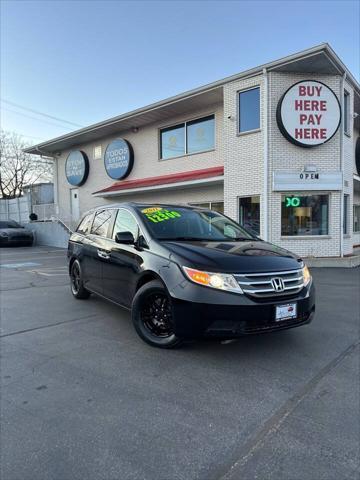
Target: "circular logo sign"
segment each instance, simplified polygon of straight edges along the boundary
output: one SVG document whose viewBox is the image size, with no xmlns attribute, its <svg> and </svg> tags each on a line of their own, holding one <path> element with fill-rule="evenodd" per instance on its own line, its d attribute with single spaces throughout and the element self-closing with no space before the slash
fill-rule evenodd
<svg viewBox="0 0 360 480">
<path fill-rule="evenodd" d="M 66 161 L 65 168 L 65 172 L 67 180 L 70 184 L 76 186 L 80 186 L 85 183 L 88 176 L 89 170 L 89 163 L 87 155 L 81 151 L 72 151 L 68 156 Z"/>
<path fill-rule="evenodd" d="M 123 139 L 116 139 L 109 144 L 106 149 L 104 157 L 104 163 L 106 171 L 110 178 L 117 180 L 123 179 L 129 175 L 132 169 L 134 160 L 133 150 L 130 143 Z"/>
<path fill-rule="evenodd" d="M 296 145 L 303 147 L 312 147 L 323 144 L 328 141 L 334 136 L 340 125 L 341 115 L 340 104 L 335 94 L 329 87 L 322 83 L 317 81 L 308 80 L 299 82 L 295 84 L 287 90 L 278 103 L 276 116 L 279 129 L 286 139 Z"/>
</svg>

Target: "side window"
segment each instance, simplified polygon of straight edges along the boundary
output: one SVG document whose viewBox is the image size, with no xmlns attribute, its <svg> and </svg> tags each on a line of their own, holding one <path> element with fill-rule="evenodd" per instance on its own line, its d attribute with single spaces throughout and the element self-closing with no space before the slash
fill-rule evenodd
<svg viewBox="0 0 360 480">
<path fill-rule="evenodd" d="M 107 210 L 103 210 L 95 213 L 94 219 L 91 230 L 91 234 L 106 237 L 111 221 L 112 215 L 112 211 L 113 210 L 109 209 Z"/>
<path fill-rule="evenodd" d="M 113 240 L 115 237 L 116 233 L 121 232 L 131 232 L 136 240 L 138 236 L 139 228 L 136 220 L 132 214 L 126 210 L 122 209 L 119 209 L 116 218 L 113 231 Z"/>
<path fill-rule="evenodd" d="M 82 219 L 76 231 L 81 234 L 85 235 L 89 233 L 91 224 L 92 214 L 88 214 Z"/>
</svg>

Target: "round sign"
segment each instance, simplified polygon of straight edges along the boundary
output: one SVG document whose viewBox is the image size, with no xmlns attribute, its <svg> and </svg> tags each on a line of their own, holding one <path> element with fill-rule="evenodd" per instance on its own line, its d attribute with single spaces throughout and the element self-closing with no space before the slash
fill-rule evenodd
<svg viewBox="0 0 360 480">
<path fill-rule="evenodd" d="M 80 186 L 85 183 L 88 176 L 89 170 L 89 163 L 87 155 L 83 152 L 78 150 L 79 151 L 73 151 L 68 155 L 65 166 L 65 174 L 68 182 L 72 185 L 76 186 Z"/>
<path fill-rule="evenodd" d="M 134 158 L 133 150 L 130 143 L 123 139 L 116 139 L 109 144 L 106 149 L 104 157 L 104 163 L 106 171 L 110 178 L 117 180 L 123 179 L 129 175 L 131 171 L 133 166 Z"/>
<path fill-rule="evenodd" d="M 341 119 L 341 111 L 339 102 L 334 92 L 326 85 L 321 82 L 310 80 L 297 82 L 287 90 L 278 103 L 276 115 L 278 127 L 285 138 L 297 146 L 306 147 L 312 147 L 323 144 L 331 139 L 335 134 L 339 127 Z"/>
</svg>

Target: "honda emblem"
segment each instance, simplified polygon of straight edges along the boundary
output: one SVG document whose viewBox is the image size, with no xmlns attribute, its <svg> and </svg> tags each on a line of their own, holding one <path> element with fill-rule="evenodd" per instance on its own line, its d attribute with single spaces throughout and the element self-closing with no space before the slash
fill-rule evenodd
<svg viewBox="0 0 360 480">
<path fill-rule="evenodd" d="M 271 283 L 273 288 L 275 292 L 283 292 L 285 289 L 285 285 L 283 279 L 279 277 L 276 277 L 271 279 Z"/>
</svg>

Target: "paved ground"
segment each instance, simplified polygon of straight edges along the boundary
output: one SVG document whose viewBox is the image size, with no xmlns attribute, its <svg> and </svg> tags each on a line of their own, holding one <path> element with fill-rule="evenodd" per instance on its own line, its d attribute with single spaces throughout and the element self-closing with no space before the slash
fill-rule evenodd
<svg viewBox="0 0 360 480">
<path fill-rule="evenodd" d="M 162 351 L 147 346 L 138 339 L 130 323 L 128 313 L 95 297 L 85 301 L 77 301 L 70 295 L 63 251 L 43 248 L 21 248 L 0 250 L 1 306 L 1 480 L 139 480 L 354 480 L 359 478 L 359 301 L 360 269 L 313 269 L 318 295 L 316 318 L 311 325 L 285 332 L 248 338 L 227 345 L 205 342 L 188 345 L 178 351 Z"/>
</svg>

